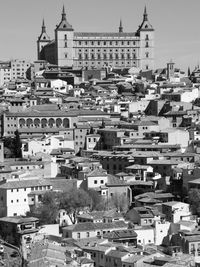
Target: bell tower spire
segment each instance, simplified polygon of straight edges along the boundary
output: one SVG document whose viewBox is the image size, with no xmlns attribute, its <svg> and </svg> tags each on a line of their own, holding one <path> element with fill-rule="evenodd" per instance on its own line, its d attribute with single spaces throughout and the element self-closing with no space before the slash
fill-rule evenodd
<svg viewBox="0 0 200 267">
<path fill-rule="evenodd" d="M 43 17 L 42 26 L 42 33 L 46 33 L 46 28 L 44 19 Z"/>
<path fill-rule="evenodd" d="M 144 8 L 143 21 L 148 21 L 148 17 L 146 5 L 145 6 Z"/>
<path fill-rule="evenodd" d="M 62 21 L 66 21 L 66 14 L 64 5 L 63 4 L 62 15 Z"/>
<path fill-rule="evenodd" d="M 124 32 L 123 31 L 122 20 L 120 19 L 119 32 L 120 33 Z"/>
</svg>

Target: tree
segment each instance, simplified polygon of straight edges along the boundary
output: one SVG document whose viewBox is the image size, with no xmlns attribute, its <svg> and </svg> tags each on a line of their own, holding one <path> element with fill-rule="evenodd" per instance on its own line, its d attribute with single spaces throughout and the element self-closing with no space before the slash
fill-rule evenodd
<svg viewBox="0 0 200 267">
<path fill-rule="evenodd" d="M 188 67 L 188 76 L 189 78 L 191 74 L 190 70 L 190 67 Z"/>
<path fill-rule="evenodd" d="M 91 199 L 88 193 L 82 189 L 74 189 L 70 191 L 62 193 L 60 197 L 60 208 L 65 210 L 67 213 L 73 224 L 75 224 L 78 213 L 85 208 L 86 208 L 90 207 L 91 203 Z"/>
<path fill-rule="evenodd" d="M 91 125 L 89 134 L 94 134 L 94 129 Z"/>
<path fill-rule="evenodd" d="M 14 153 L 16 158 L 22 158 L 22 149 L 21 151 L 22 145 L 21 141 L 18 130 L 17 130 L 13 133 L 15 134 L 14 141 L 15 146 L 14 147 Z"/>
<path fill-rule="evenodd" d="M 122 212 L 126 212 L 128 209 L 129 204 L 128 197 L 123 194 L 118 193 L 114 193 L 112 197 L 110 198 L 109 202 L 109 206 L 115 208 L 119 211 Z"/>
<path fill-rule="evenodd" d="M 101 195 L 96 191 L 92 189 L 90 189 L 87 191 L 91 199 L 90 209 L 93 210 L 104 210 L 105 208 L 105 204 L 106 204 Z"/>
<path fill-rule="evenodd" d="M 200 190 L 198 189 L 190 189 L 189 193 L 188 194 L 188 200 L 191 206 L 192 210 L 193 213 L 198 215 L 199 217 L 200 215 Z"/>
<path fill-rule="evenodd" d="M 40 224 L 52 224 L 56 222 L 56 218 L 58 213 L 58 209 L 59 205 L 58 201 L 59 195 L 58 196 L 55 192 L 49 191 L 42 196 L 41 202 L 32 212 L 28 212 L 27 215 L 28 216 L 37 216 L 35 217 L 39 218 Z"/>
</svg>

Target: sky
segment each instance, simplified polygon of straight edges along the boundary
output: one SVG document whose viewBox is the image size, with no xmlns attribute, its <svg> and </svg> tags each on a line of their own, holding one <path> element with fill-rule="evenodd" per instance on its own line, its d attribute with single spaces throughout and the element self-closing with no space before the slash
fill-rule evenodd
<svg viewBox="0 0 200 267">
<path fill-rule="evenodd" d="M 53 39 L 55 26 L 60 22 L 62 7 L 64 3 L 67 16 L 69 22 L 77 32 L 111 32 L 118 31 L 120 18 L 121 18 L 125 32 L 135 32 L 142 21 L 144 6 L 147 6 L 148 17 L 155 30 L 155 68 L 165 67 L 167 62 L 172 59 L 178 68 L 185 70 L 189 67 L 193 69 L 196 65 L 200 63 L 200 32 L 199 28 L 200 22 L 200 17 L 199 13 L 200 7 L 200 0 L 1 0 L 0 7 L 0 60 L 20 59 L 24 59 L 33 61 L 37 59 L 37 49 L 36 42 L 41 30 L 42 20 L 44 17 L 48 35 Z"/>
</svg>

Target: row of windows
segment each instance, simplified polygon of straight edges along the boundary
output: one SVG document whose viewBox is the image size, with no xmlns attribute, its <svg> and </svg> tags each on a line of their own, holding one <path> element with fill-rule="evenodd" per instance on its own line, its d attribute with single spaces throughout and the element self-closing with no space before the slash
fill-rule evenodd
<svg viewBox="0 0 200 267">
<path fill-rule="evenodd" d="M 121 52 L 119 51 L 124 52 L 130 52 L 130 49 L 112 49 L 108 50 L 109 49 L 105 49 L 101 51 L 105 52 L 109 52 L 107 51 L 112 52 Z M 79 52 L 88 52 L 89 50 L 90 49 L 86 49 L 82 50 L 84 49 L 79 49 Z M 135 52 L 137 51 L 135 49 L 131 49 L 134 53 Z M 91 49 L 91 52 L 95 52 L 95 49 Z M 100 48 L 99 50 L 98 48 L 97 52 L 101 52 Z"/>
<path fill-rule="evenodd" d="M 45 190 L 50 189 L 50 185 L 46 186 L 39 186 L 31 187 L 31 191 L 38 190 Z M 11 189 L 11 192 L 19 192 L 19 189 Z M 27 188 L 21 188 L 20 190 L 26 191 Z"/>
<path fill-rule="evenodd" d="M 97 184 L 99 182 L 96 180 L 94 180 L 94 184 Z M 100 183 L 103 184 L 104 184 L 104 180 L 100 180 Z"/>
<path fill-rule="evenodd" d="M 121 65 L 127 64 L 125 65 L 129 65 L 132 63 L 128 61 L 129 62 L 114 62 L 114 64 L 118 65 L 122 64 Z M 83 65 L 83 64 L 87 65 L 90 64 L 86 61 L 87 62 L 79 62 L 79 65 Z M 101 62 L 97 62 L 98 66 L 99 65 L 103 63 Z M 136 64 L 135 60 L 134 62 L 132 62 L 133 65 L 137 65 Z M 96 62 L 91 62 L 91 63 L 93 66 Z M 105 62 L 102 64 L 107 65 L 107 62 Z M 113 63 L 112 61 L 111 65 Z"/>
<path fill-rule="evenodd" d="M 17 125 L 16 124 L 12 125 L 11 123 L 11 125 L 7 124 L 7 127 L 14 127 L 12 126 L 17 127 Z"/>
<path fill-rule="evenodd" d="M 16 120 L 16 117 L 12 118 L 14 117 L 10 117 L 10 119 L 8 116 L 7 120 L 9 121 L 9 119 L 13 120 L 12 119 Z"/>
<path fill-rule="evenodd" d="M 92 60 L 97 59 L 99 60 L 104 59 L 104 60 L 109 59 L 111 60 L 114 59 L 118 60 L 119 58 L 123 59 L 127 58 L 125 59 L 131 59 L 131 54 L 126 54 L 126 57 L 125 54 L 114 54 L 110 53 L 112 54 L 107 55 L 109 54 L 97 54 L 95 58 L 95 54 L 90 54 L 90 57 Z M 80 60 L 84 59 L 87 60 L 89 59 L 89 55 L 87 54 L 84 55 L 84 58 L 82 54 L 79 54 L 78 59 Z M 132 54 L 132 58 L 135 59 L 136 59 L 136 54 Z M 148 57 L 148 55 L 150 54 L 146 53 L 146 57 Z"/>
<path fill-rule="evenodd" d="M 79 239 L 81 237 L 81 233 L 77 233 L 77 238 Z M 86 232 L 86 237 L 90 237 L 90 232 Z M 103 231 L 103 234 L 110 233 L 110 230 L 106 231 Z M 100 231 L 97 231 L 97 236 L 100 236 L 101 232 L 100 234 Z M 94 251 L 93 257 L 96 257 L 96 253 Z"/>
<path fill-rule="evenodd" d="M 19 203 L 19 199 L 17 199 L 16 202 Z M 11 203 L 14 203 L 13 199 L 12 201 L 11 199 Z M 24 202 L 26 202 L 26 199 L 24 199 Z"/>
<path fill-rule="evenodd" d="M 78 44 L 81 45 L 92 45 L 90 46 L 97 45 L 121 45 L 119 44 L 124 45 L 134 45 L 134 46 L 136 45 L 136 41 L 79 41 Z"/>
</svg>

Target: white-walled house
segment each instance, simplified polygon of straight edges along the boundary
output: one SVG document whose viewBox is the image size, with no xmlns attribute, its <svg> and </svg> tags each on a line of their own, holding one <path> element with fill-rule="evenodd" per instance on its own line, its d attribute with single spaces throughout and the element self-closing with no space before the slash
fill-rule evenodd
<svg viewBox="0 0 200 267">
<path fill-rule="evenodd" d="M 166 216 L 166 220 L 173 223 L 177 223 L 181 220 L 190 220 L 192 213 L 191 215 L 190 209 L 190 205 L 187 203 L 179 202 L 175 201 L 171 201 L 171 202 L 162 203 L 162 211 Z"/>
<path fill-rule="evenodd" d="M 138 227 L 136 228 L 135 226 L 134 231 L 136 232 L 137 236 L 137 243 L 140 245 L 144 245 L 142 246 L 149 244 L 154 244 L 154 229 L 150 226 L 146 226 L 144 227 Z"/>
<path fill-rule="evenodd" d="M 26 215 L 26 211 L 30 211 L 30 202 L 28 196 L 31 192 L 35 191 L 39 191 L 43 192 L 45 191 L 52 190 L 52 185 L 50 181 L 45 179 L 32 179 L 28 178 L 30 179 L 22 179 L 24 180 L 16 179 L 9 179 L 11 180 L 3 181 L 0 185 L 0 217 L 7 216 L 11 216 Z"/>
<path fill-rule="evenodd" d="M 42 152 L 48 154 L 50 154 L 53 149 L 65 148 L 74 149 L 74 142 L 73 140 L 69 140 L 65 138 L 61 135 L 56 135 L 58 136 L 53 136 L 45 137 L 37 139 L 26 140 L 22 145 L 22 156 L 25 157 L 33 156 L 37 154 L 38 152 Z"/>
</svg>

